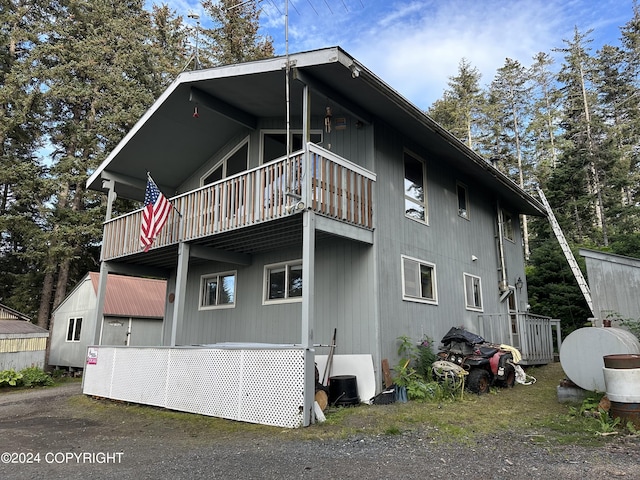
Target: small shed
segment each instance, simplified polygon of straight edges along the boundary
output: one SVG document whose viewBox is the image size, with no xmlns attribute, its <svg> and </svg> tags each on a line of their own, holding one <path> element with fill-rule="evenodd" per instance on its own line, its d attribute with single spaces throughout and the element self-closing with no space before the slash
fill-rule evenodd
<svg viewBox="0 0 640 480">
<path fill-rule="evenodd" d="M 42 328 L 32 323 L 27 316 L 0 303 L 0 371 L 12 369 L 18 371 L 31 366 L 44 367 L 47 341 L 49 334 L 48 330 Z"/>
<path fill-rule="evenodd" d="M 585 258 L 588 281 L 593 303 L 597 323 L 601 324 L 602 320 L 612 319 L 610 320 L 625 319 L 640 320 L 640 304 L 637 297 L 640 290 L 640 259 L 626 256 L 587 249 L 580 249 L 579 254 Z"/>
<path fill-rule="evenodd" d="M 103 315 L 98 326 L 100 333 L 98 345 L 129 346 L 157 346 L 162 344 L 162 336 L 166 291 L 166 280 L 109 274 L 107 284 Z M 87 346 L 95 344 L 94 333 L 96 329 L 97 303 L 97 293 L 99 278 L 98 272 L 89 272 L 53 312 L 51 324 L 51 342 L 48 363 L 52 367 L 75 368 L 83 368 L 86 360 Z"/>
</svg>

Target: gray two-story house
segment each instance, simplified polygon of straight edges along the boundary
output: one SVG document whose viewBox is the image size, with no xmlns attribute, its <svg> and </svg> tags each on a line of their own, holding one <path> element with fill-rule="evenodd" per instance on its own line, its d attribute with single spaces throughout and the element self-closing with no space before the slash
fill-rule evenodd
<svg viewBox="0 0 640 480">
<path fill-rule="evenodd" d="M 107 193 L 109 208 L 104 230 L 101 277 L 110 272 L 160 276 L 169 280 L 163 338 L 166 346 L 238 343 L 297 344 L 312 349 L 314 344 L 327 344 L 336 329 L 337 354 L 372 354 L 378 380 L 381 360 L 395 361 L 399 336 L 440 339 L 452 326 L 463 326 L 493 342 L 510 344 L 523 350 L 523 363 L 543 363 L 551 359 L 549 327 L 528 316 L 520 215 L 543 215 L 543 206 L 338 46 L 271 59 L 181 73 L 90 178 L 87 187 Z M 138 244 L 142 211 L 110 219 L 112 201 L 116 196 L 142 200 L 148 171 L 175 208 L 151 250 L 144 253 Z M 536 334 L 527 331 L 533 322 Z"/>
</svg>

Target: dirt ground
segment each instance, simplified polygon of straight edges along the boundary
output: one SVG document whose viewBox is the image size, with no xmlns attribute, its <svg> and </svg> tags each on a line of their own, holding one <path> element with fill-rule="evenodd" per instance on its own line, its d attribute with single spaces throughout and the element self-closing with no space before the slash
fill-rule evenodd
<svg viewBox="0 0 640 480">
<path fill-rule="evenodd" d="M 620 437 L 599 448 L 573 446 L 553 447 L 533 444 L 526 433 L 509 432 L 480 438 L 472 445 L 443 444 L 430 439 L 428 427 L 400 435 L 360 436 L 331 440 L 291 440 L 279 430 L 231 429 L 212 435 L 210 430 L 166 415 L 130 415 L 125 408 L 105 408 L 99 401 L 87 402 L 78 383 L 53 388 L 0 393 L 0 479 L 13 479 L 201 479 L 232 478 L 255 479 L 271 478 L 334 479 L 391 478 L 395 479 L 464 478 L 502 479 L 506 478 L 583 479 L 619 478 L 640 479 L 640 442 L 637 437 Z"/>
</svg>

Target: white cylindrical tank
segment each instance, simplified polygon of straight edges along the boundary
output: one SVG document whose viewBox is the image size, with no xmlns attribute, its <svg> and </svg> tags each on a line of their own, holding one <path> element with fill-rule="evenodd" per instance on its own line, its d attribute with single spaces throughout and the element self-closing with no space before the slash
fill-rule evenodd
<svg viewBox="0 0 640 480">
<path fill-rule="evenodd" d="M 628 331 L 623 329 L 607 327 L 585 327 L 574 331 L 562 342 L 560 353 L 560 361 L 563 369 L 568 378 L 574 383 L 585 390 L 593 391 L 606 392 L 606 388 L 603 371 L 604 365 L 603 356 L 617 354 L 640 354 L 640 341 Z"/>
</svg>

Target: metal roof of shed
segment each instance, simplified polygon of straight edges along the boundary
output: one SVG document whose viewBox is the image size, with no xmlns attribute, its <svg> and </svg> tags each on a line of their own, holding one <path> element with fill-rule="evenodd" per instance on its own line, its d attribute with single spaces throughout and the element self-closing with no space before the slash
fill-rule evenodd
<svg viewBox="0 0 640 480">
<path fill-rule="evenodd" d="M 154 279 L 108 274 L 104 311 L 104 316 L 115 316 L 157 318 L 164 318 L 165 308 L 166 281 Z M 89 273 L 94 291 L 97 294 L 100 273 L 94 272 Z"/>
</svg>

